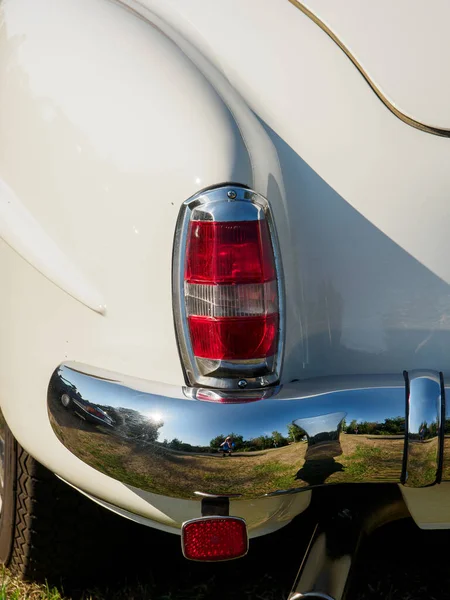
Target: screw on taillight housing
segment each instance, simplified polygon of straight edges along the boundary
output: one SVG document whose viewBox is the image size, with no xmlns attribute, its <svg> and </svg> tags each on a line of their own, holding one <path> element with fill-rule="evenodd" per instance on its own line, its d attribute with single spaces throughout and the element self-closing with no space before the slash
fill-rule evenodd
<svg viewBox="0 0 450 600">
<path fill-rule="evenodd" d="M 256 388 L 276 383 L 279 378 L 283 344 L 283 293 L 281 277 L 281 266 L 275 229 L 269 205 L 266 199 L 251 190 L 238 186 L 225 186 L 203 191 L 184 203 L 178 220 L 175 240 L 173 274 L 174 309 L 176 330 L 182 360 L 189 385 L 200 385 L 225 389 Z"/>
</svg>

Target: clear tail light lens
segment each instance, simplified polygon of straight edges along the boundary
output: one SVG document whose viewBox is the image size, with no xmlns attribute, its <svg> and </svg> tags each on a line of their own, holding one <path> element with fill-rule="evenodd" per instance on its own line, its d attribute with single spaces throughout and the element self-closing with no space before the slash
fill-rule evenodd
<svg viewBox="0 0 450 600">
<path fill-rule="evenodd" d="M 198 195 L 184 205 L 177 228 L 174 262 L 174 296 L 175 318 L 181 354 L 189 383 L 226 388 L 237 388 L 237 382 L 245 386 L 260 387 L 278 380 L 281 361 L 282 335 L 280 266 L 273 223 L 267 200 L 250 190 L 233 186 L 214 189 Z"/>
</svg>

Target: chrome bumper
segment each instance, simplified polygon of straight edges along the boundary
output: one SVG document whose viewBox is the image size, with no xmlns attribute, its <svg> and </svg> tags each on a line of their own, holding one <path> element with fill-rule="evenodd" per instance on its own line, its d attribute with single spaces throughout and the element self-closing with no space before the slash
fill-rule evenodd
<svg viewBox="0 0 450 600">
<path fill-rule="evenodd" d="M 249 499 L 276 494 L 298 492 L 318 485 L 363 482 L 395 482 L 416 487 L 428 486 L 450 478 L 450 450 L 445 447 L 445 390 L 442 375 L 433 371 L 412 372 L 399 375 L 339 377 L 300 381 L 263 391 L 239 392 L 233 395 L 222 391 L 176 387 L 125 378 L 109 372 L 100 372 L 75 362 L 58 367 L 49 384 L 48 407 L 51 424 L 58 438 L 71 452 L 93 468 L 124 483 L 146 491 L 177 498 L 199 499 L 205 494 L 238 496 Z M 113 426 L 81 420 L 69 407 L 64 407 L 60 400 L 63 393 L 83 402 L 88 410 L 102 409 L 113 421 Z M 218 448 L 228 435 L 233 435 L 235 447 L 231 455 L 219 452 Z"/>
</svg>

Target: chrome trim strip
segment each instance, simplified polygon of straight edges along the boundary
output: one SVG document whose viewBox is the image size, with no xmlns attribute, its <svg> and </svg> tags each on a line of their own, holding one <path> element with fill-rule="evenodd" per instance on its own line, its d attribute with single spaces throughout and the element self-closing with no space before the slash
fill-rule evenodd
<svg viewBox="0 0 450 600">
<path fill-rule="evenodd" d="M 399 110 L 382 92 L 377 86 L 366 71 L 347 47 L 329 27 L 316 15 L 301 2 L 298 0 L 288 0 L 292 5 L 300 11 L 322 29 L 345 54 L 357 69 L 379 99 L 395 116 L 408 125 L 424 132 L 442 137 L 450 137 L 450 130 L 428 125 L 416 120 Z"/>
<path fill-rule="evenodd" d="M 239 493 L 242 499 L 252 499 L 274 494 L 299 492 L 313 487 L 348 482 L 400 482 L 404 452 L 405 388 L 402 375 L 337 377 L 311 379 L 268 389 L 240 392 L 202 391 L 138 380 L 103 371 L 75 363 L 59 366 L 49 384 L 48 403 L 50 422 L 57 437 L 73 454 L 95 469 L 130 486 L 161 495 L 200 501 L 199 493 L 220 496 Z M 59 402 L 63 392 L 79 397 L 107 413 L 114 423 L 108 427 L 82 420 Z M 231 434 L 235 445 L 219 453 L 220 444 Z"/>
<path fill-rule="evenodd" d="M 441 427 L 441 379 L 439 373 L 430 371 L 414 371 L 409 374 L 409 387 L 410 391 L 408 399 L 407 424 L 406 469 L 404 484 L 409 487 L 425 487 L 435 484 L 438 480 L 441 439 L 440 435 Z"/>
<path fill-rule="evenodd" d="M 246 389 L 255 389 L 276 384 L 279 380 L 282 366 L 284 346 L 285 317 L 283 272 L 277 234 L 269 203 L 264 197 L 250 189 L 236 184 L 229 184 L 201 191 L 183 203 L 176 225 L 172 269 L 173 273 L 172 294 L 175 326 L 181 361 L 188 385 L 225 389 L 239 389 L 238 381 L 244 377 L 246 382 Z M 213 220 L 229 221 L 266 220 L 269 228 L 274 255 L 277 281 L 279 324 L 279 339 L 272 372 L 261 376 L 246 376 L 245 371 L 252 367 L 245 369 L 235 377 L 220 377 L 209 374 L 202 373 L 192 350 L 187 322 L 186 306 L 184 299 L 184 268 L 188 225 L 194 212 L 196 220 L 206 215 Z"/>
</svg>

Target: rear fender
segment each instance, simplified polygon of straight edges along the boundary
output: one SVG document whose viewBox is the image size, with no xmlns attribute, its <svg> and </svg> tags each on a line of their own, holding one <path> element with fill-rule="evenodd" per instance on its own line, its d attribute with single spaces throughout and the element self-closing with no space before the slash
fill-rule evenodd
<svg viewBox="0 0 450 600">
<path fill-rule="evenodd" d="M 4 293 L 0 295 L 0 401 L 7 423 L 22 446 L 44 465 L 89 495 L 164 527 L 173 528 L 198 513 L 198 502 L 167 501 L 151 493 L 144 496 L 85 465 L 62 446 L 50 427 L 46 407 L 48 384 L 55 367 L 65 360 L 77 361 L 140 378 L 180 385 L 184 383 L 172 321 L 171 264 L 174 228 L 181 203 L 202 188 L 229 181 L 247 185 L 266 196 L 272 193 L 282 199 L 283 191 L 275 149 L 257 119 L 227 81 L 196 51 L 178 43 L 171 31 L 116 4 L 102 0 L 7 0 L 0 5 L 0 271 Z M 291 511 L 284 500 L 265 501 L 263 513 L 243 508 L 251 530 L 256 527 L 260 533 L 286 523 L 300 508 Z"/>
</svg>

